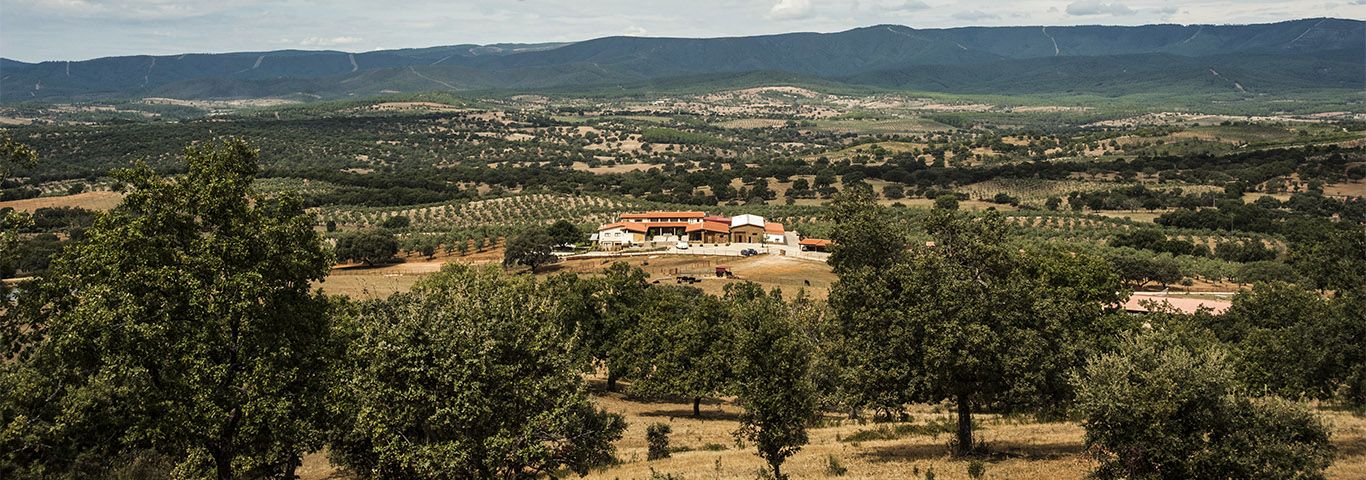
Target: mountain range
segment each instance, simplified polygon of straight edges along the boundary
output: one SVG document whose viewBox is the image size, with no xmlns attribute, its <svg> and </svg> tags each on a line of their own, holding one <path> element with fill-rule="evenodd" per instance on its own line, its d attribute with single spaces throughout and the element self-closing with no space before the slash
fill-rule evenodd
<svg viewBox="0 0 1366 480">
<path fill-rule="evenodd" d="M 193 99 L 276 97 L 341 98 L 403 92 L 488 90 L 507 91 L 606 91 L 654 85 L 739 81 L 762 84 L 767 77 L 788 83 L 805 81 L 887 89 L 966 93 L 1090 93 L 1108 95 L 1167 92 L 1277 94 L 1319 90 L 1366 90 L 1366 21 L 1324 18 L 1251 25 L 1201 25 L 978 27 L 919 29 L 896 25 L 878 25 L 834 33 L 802 33 L 702 39 L 615 36 L 570 43 L 461 45 L 354 53 L 292 50 L 163 56 L 128 56 L 30 63 L 0 58 L 0 102 L 44 101 L 162 97 Z"/>
</svg>

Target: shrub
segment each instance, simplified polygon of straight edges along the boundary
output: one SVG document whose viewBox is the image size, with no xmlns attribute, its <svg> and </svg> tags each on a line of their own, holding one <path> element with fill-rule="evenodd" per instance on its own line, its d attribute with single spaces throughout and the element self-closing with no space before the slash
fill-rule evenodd
<svg viewBox="0 0 1366 480">
<path fill-rule="evenodd" d="M 671 427 L 663 423 L 655 423 L 648 426 L 646 434 L 647 436 L 648 450 L 647 459 L 652 460 L 661 459 L 670 457 L 669 440 L 669 435 L 671 432 Z"/>
<path fill-rule="evenodd" d="M 1327 428 L 1302 405 L 1276 398 L 1252 398 L 1242 392 L 1222 348 L 1206 334 L 1188 333 L 1179 328 L 1162 328 L 1125 339 L 1116 353 L 1096 357 L 1074 381 L 1077 391 L 1077 411 L 1083 419 L 1088 449 L 1100 463 L 1096 478 L 1321 478 L 1332 457 Z"/>
<path fill-rule="evenodd" d="M 408 227 L 411 222 L 410 217 L 399 215 L 388 218 L 382 222 L 381 227 L 388 229 L 400 229 Z"/>
<path fill-rule="evenodd" d="M 847 467 L 844 467 L 836 456 L 830 453 L 827 458 L 826 474 L 829 476 L 844 476 L 848 471 Z"/>
<path fill-rule="evenodd" d="M 975 459 L 968 463 L 967 473 L 970 478 L 974 480 L 979 480 L 985 476 L 985 465 L 981 460 Z"/>
</svg>

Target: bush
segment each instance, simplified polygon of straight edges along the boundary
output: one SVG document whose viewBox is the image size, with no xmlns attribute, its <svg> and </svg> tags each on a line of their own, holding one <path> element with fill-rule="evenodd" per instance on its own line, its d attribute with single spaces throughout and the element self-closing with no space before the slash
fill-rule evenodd
<svg viewBox="0 0 1366 480">
<path fill-rule="evenodd" d="M 408 227 L 411 223 L 411 219 L 407 216 L 399 215 L 388 218 L 382 222 L 381 227 L 387 229 L 400 229 Z"/>
<path fill-rule="evenodd" d="M 1077 391 L 1076 407 L 1086 429 L 1087 450 L 1100 462 L 1096 478 L 1323 478 L 1323 470 L 1331 463 L 1332 452 L 1326 427 L 1302 405 L 1276 398 L 1252 398 L 1242 392 L 1221 346 L 1208 335 L 1161 327 L 1124 340 L 1116 353 L 1096 357 L 1074 381 Z"/>
<path fill-rule="evenodd" d="M 978 480 L 984 477 L 986 469 L 985 465 L 980 459 L 975 459 L 969 462 L 967 469 L 967 473 L 970 478 L 974 480 Z"/>
<path fill-rule="evenodd" d="M 942 194 L 936 197 L 934 203 L 934 209 L 955 210 L 959 208 L 957 195 L 951 194 Z"/>
<path fill-rule="evenodd" d="M 847 467 L 844 467 L 837 457 L 833 453 L 827 456 L 826 476 L 844 476 L 848 471 Z"/>
<path fill-rule="evenodd" d="M 646 432 L 648 448 L 648 452 L 647 456 L 648 460 L 656 460 L 670 457 L 669 440 L 669 435 L 671 432 L 671 427 L 663 423 L 655 423 L 648 426 Z"/>
</svg>

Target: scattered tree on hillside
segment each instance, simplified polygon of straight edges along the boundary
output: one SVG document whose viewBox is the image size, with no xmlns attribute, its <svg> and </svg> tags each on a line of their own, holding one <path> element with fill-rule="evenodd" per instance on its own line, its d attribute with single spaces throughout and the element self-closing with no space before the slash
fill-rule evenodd
<svg viewBox="0 0 1366 480">
<path fill-rule="evenodd" d="M 566 220 L 558 220 L 547 229 L 547 233 L 555 246 L 566 245 L 574 245 L 584 240 L 584 236 L 577 226 Z"/>
<path fill-rule="evenodd" d="M 726 392 L 731 380 L 729 322 L 730 313 L 725 304 L 715 297 L 706 295 L 697 289 L 680 287 L 650 287 L 641 320 L 628 337 L 626 350 L 633 358 L 630 362 L 633 393 L 646 396 L 676 395 L 692 399 L 694 417 L 700 416 L 701 398 Z"/>
<path fill-rule="evenodd" d="M 623 262 L 615 262 L 605 270 L 602 277 L 594 279 L 591 296 L 595 313 L 585 319 L 580 331 L 582 346 L 585 356 L 597 361 L 606 369 L 608 391 L 616 391 L 618 379 L 631 368 L 632 356 L 627 345 L 627 340 L 640 323 L 643 305 L 647 297 L 646 291 L 651 288 L 644 271 Z"/>
<path fill-rule="evenodd" d="M 1076 366 L 1116 329 L 1115 321 L 1106 319 L 1104 310 L 1118 301 L 1119 279 L 1099 258 L 1049 249 L 1020 251 L 1006 243 L 1006 224 L 997 212 L 978 217 L 936 209 L 925 218 L 924 226 L 934 240 L 933 246 L 910 245 L 909 254 L 890 267 L 845 271 L 830 292 L 830 304 L 843 325 L 851 351 L 849 372 L 867 386 L 860 397 L 880 408 L 898 409 L 905 400 L 957 403 L 958 429 L 954 452 L 965 455 L 974 451 L 971 416 L 974 408 L 989 405 L 1004 409 L 1048 409 L 1069 395 L 1066 372 Z"/>
<path fill-rule="evenodd" d="M 1366 404 L 1366 345 L 1360 340 L 1366 337 L 1366 297 L 1352 291 L 1328 299 L 1315 292 L 1284 283 L 1271 282 L 1237 294 L 1227 312 L 1210 321 L 1217 336 L 1229 345 L 1240 377 L 1250 387 L 1291 398 L 1307 397 L 1326 401 L 1339 399 L 1348 404 L 1359 406 Z"/>
<path fill-rule="evenodd" d="M 934 208 L 944 210 L 957 210 L 959 207 L 959 201 L 956 195 L 957 194 L 948 193 L 942 194 L 936 197 L 934 201 Z"/>
<path fill-rule="evenodd" d="M 254 197 L 250 188 L 259 169 L 256 150 L 238 139 L 186 149 L 187 174 L 163 179 L 144 166 L 119 174 L 131 187 L 124 201 L 90 228 L 84 240 L 67 248 L 44 279 L 27 286 L 18 306 L 4 315 L 4 368 L 0 373 L 0 470 L 6 477 L 103 477 L 122 465 L 167 457 L 179 475 L 230 480 L 246 476 L 291 478 L 302 454 L 321 448 L 328 419 L 321 399 L 334 379 L 331 367 L 340 353 L 333 336 L 327 299 L 309 289 L 327 274 L 332 262 L 313 229 L 316 223 L 299 202 L 287 197 Z"/>
<path fill-rule="evenodd" d="M 766 461 L 775 479 L 781 480 L 787 478 L 781 469 L 782 463 L 809 441 L 805 426 L 816 412 L 816 393 L 810 379 L 812 348 L 800 325 L 809 319 L 799 317 L 795 308 L 783 301 L 777 290 L 766 295 L 758 285 L 749 283 L 727 285 L 726 297 L 734 314 L 734 363 L 737 401 L 744 409 L 735 437 L 755 443 L 760 457 Z"/>
<path fill-rule="evenodd" d="M 536 478 L 566 469 L 579 474 L 613 461 L 614 441 L 621 437 L 625 424 L 620 416 L 596 408 L 587 396 L 562 325 L 565 306 L 550 286 L 525 276 L 509 276 L 495 269 L 477 269 L 453 264 L 416 285 L 411 293 L 402 293 L 366 307 L 360 314 L 353 367 L 336 402 L 343 406 L 343 423 L 332 443 L 332 458 L 365 478 Z"/>
<path fill-rule="evenodd" d="M 410 217 L 403 215 L 395 215 L 384 220 L 381 224 L 381 228 L 393 230 L 407 228 L 411 223 Z"/>
<path fill-rule="evenodd" d="M 358 231 L 344 233 L 338 237 L 334 251 L 337 261 L 354 261 L 364 263 L 367 267 L 387 262 L 393 258 L 398 252 L 398 242 L 392 233 L 378 229 L 367 229 Z"/>
<path fill-rule="evenodd" d="M 1076 410 L 1082 416 L 1088 450 L 1101 463 L 1095 474 L 1098 478 L 1319 478 L 1333 459 L 1328 430 L 1305 406 L 1277 398 L 1252 398 L 1242 391 L 1222 347 L 1206 333 L 1154 318 L 1155 329 L 1126 338 L 1115 353 L 1099 355 L 1089 363 L 1074 380 L 1077 389 Z"/>
<path fill-rule="evenodd" d="M 534 273 L 539 266 L 555 261 L 557 257 L 553 253 L 554 240 L 546 232 L 539 230 L 531 230 L 515 236 L 507 243 L 504 254 L 503 265 L 507 267 L 518 265 L 528 266 Z"/>
</svg>

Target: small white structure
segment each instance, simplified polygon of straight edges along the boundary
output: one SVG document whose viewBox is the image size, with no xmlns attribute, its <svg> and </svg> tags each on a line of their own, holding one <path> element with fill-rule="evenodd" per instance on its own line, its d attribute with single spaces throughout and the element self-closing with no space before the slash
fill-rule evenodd
<svg viewBox="0 0 1366 480">
<path fill-rule="evenodd" d="M 732 229 L 739 226 L 747 225 L 751 225 L 763 228 L 765 225 L 765 221 L 763 217 L 757 215 L 747 214 L 742 214 L 731 218 L 731 227 Z"/>
</svg>

